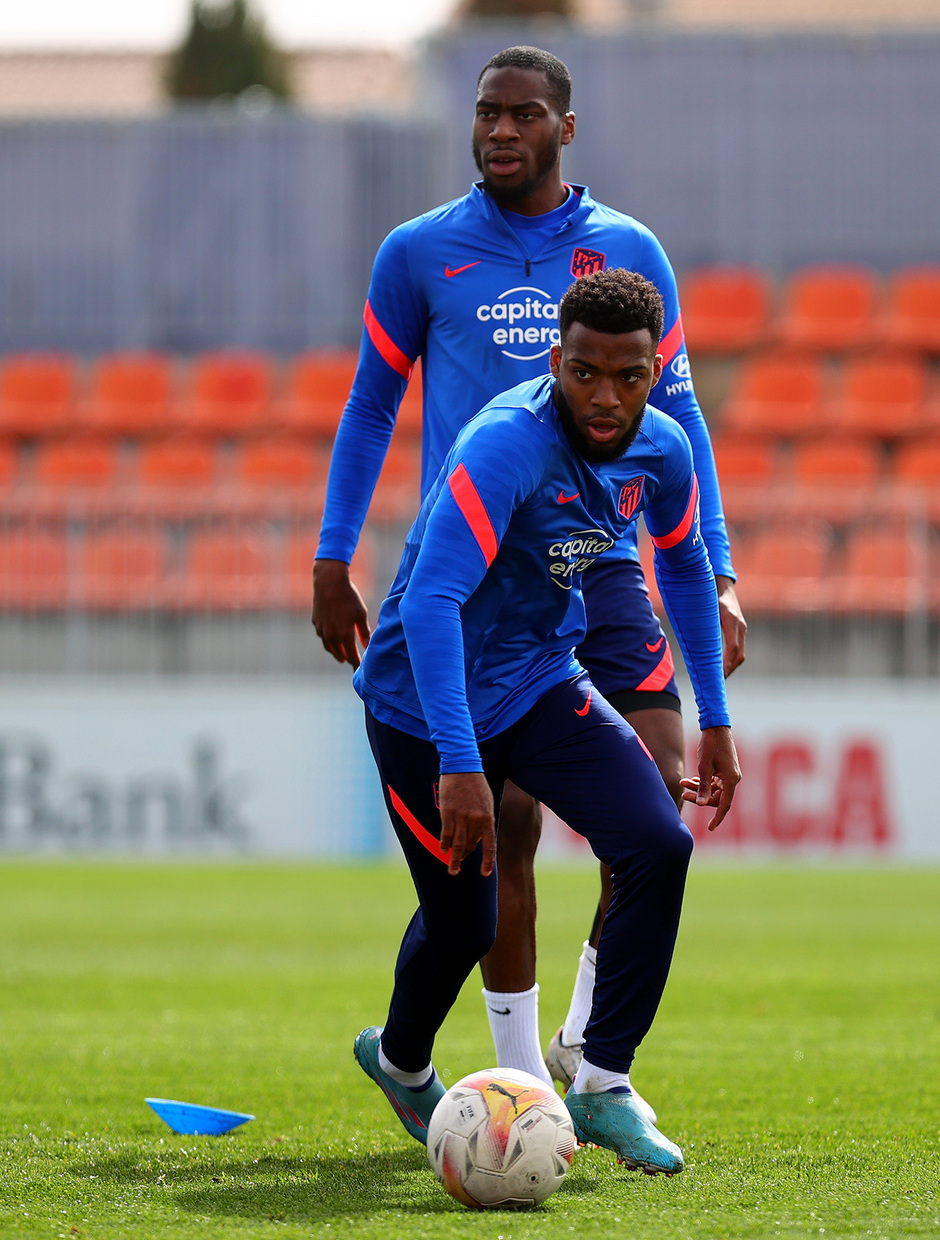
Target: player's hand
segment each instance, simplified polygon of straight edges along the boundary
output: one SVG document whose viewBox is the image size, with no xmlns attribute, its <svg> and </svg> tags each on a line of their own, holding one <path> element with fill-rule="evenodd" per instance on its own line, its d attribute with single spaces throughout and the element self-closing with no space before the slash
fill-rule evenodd
<svg viewBox="0 0 940 1240">
<path fill-rule="evenodd" d="M 741 773 L 730 727 L 722 726 L 704 729 L 701 734 L 699 745 L 698 777 L 681 779 L 680 784 L 683 789 L 682 797 L 684 801 L 701 806 L 718 807 L 708 824 L 708 830 L 713 831 L 724 818 L 731 806 L 735 789 L 741 778 Z"/>
<path fill-rule="evenodd" d="M 312 622 L 326 649 L 337 661 L 349 663 L 355 670 L 361 662 L 357 638 L 364 649 L 368 644 L 371 633 L 366 606 L 359 592 L 349 578 L 349 565 L 342 561 L 329 559 L 317 559 L 314 564 Z"/>
<path fill-rule="evenodd" d="M 452 876 L 459 873 L 463 860 L 470 855 L 481 841 L 484 846 L 480 874 L 485 877 L 493 873 L 496 852 L 495 814 L 492 792 L 484 775 L 479 772 L 442 774 L 439 783 L 439 801 L 442 824 L 441 847 L 445 853 L 450 852 L 448 871 Z"/>
<path fill-rule="evenodd" d="M 718 594 L 719 614 L 724 643 L 723 671 L 726 678 L 745 661 L 747 624 L 737 597 L 734 583 L 731 578 L 718 575 L 715 580 Z"/>
</svg>

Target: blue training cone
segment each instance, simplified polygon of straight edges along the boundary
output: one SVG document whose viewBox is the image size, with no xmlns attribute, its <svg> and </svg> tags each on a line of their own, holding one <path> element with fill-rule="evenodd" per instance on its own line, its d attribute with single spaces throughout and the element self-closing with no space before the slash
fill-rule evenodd
<svg viewBox="0 0 940 1240">
<path fill-rule="evenodd" d="M 146 1097 L 145 1101 L 162 1120 L 176 1133 L 188 1135 L 221 1135 L 256 1117 L 249 1114 L 172 1100 Z"/>
</svg>

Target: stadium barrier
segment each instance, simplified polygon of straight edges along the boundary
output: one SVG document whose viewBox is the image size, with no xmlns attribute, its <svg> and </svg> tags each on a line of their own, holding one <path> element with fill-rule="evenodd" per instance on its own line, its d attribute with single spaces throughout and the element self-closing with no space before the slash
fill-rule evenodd
<svg viewBox="0 0 940 1240">
<path fill-rule="evenodd" d="M 361 706 L 345 672 L 319 680 L 122 679 L 55 678 L 7 680 L 0 704 L 0 851 L 19 854 L 112 853 L 140 855 L 291 856 L 346 858 L 398 855 L 365 736 Z M 731 814 L 716 834 L 707 832 L 708 810 L 685 811 L 700 857 L 762 856 L 895 858 L 940 857 L 940 829 L 925 771 L 933 768 L 939 690 L 934 686 L 893 682 L 734 678 L 730 701 L 744 775 Z M 591 859 L 581 838 L 547 814 L 543 847 L 545 857 Z M 696 735 L 689 731 L 689 767 L 694 770 Z"/>
</svg>

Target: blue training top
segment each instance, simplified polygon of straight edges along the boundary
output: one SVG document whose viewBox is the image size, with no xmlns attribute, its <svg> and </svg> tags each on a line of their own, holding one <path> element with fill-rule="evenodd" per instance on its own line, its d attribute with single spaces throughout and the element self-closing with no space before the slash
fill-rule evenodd
<svg viewBox="0 0 940 1240">
<path fill-rule="evenodd" d="M 558 302 L 573 279 L 606 267 L 626 267 L 653 281 L 663 297 L 666 329 L 660 348 L 664 360 L 663 375 L 651 394 L 651 403 L 679 422 L 690 439 L 701 490 L 702 530 L 715 573 L 734 577 L 711 442 L 695 395 L 686 351 L 674 274 L 656 235 L 635 220 L 592 200 L 585 186 L 571 186 L 575 200 L 548 214 L 556 223 L 553 231 L 511 223 L 478 182 L 469 194 L 399 226 L 386 237 L 374 261 L 358 367 L 334 446 L 317 558 L 351 560 L 391 436 L 398 408 L 417 357 L 422 359 L 424 413 L 422 495 L 430 489 L 460 428 L 497 394 L 522 381 L 546 374 L 551 345 L 558 342 Z M 612 555 L 637 561 L 635 525 Z"/>
<path fill-rule="evenodd" d="M 581 670 L 573 652 L 587 628 L 579 577 L 598 555 L 608 555 L 642 509 L 654 544 L 657 577 L 693 683 L 702 728 L 728 724 L 715 579 L 700 532 L 698 487 L 688 438 L 675 421 L 648 406 L 636 440 L 617 461 L 590 463 L 569 444 L 553 401 L 554 380 L 549 376 L 521 384 L 496 398 L 460 432 L 409 533 L 400 565 L 353 684 L 376 718 L 412 735 L 432 739 L 440 754 L 442 773 L 482 770 L 477 742 L 500 732 L 517 720 L 551 687 Z"/>
</svg>

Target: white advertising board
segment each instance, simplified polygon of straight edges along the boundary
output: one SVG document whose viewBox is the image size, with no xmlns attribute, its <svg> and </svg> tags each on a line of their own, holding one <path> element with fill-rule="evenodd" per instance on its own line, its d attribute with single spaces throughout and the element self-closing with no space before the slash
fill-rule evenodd
<svg viewBox="0 0 940 1240">
<path fill-rule="evenodd" d="M 375 856 L 395 848 L 364 733 L 361 704 L 346 682 L 31 678 L 0 682 L 0 850 L 48 854 L 82 852 L 340 857 Z M 901 858 L 940 858 L 940 811 L 935 804 L 931 774 L 940 746 L 940 688 L 876 681 L 747 680 L 741 673 L 731 689 L 732 712 L 744 775 L 732 812 L 716 834 L 706 832 L 706 811 L 685 810 L 701 855 L 776 854 L 798 856 L 857 854 Z M 543 849 L 546 856 L 588 856 L 584 842 L 547 813 Z M 696 736 L 690 737 L 690 768 Z"/>
</svg>

